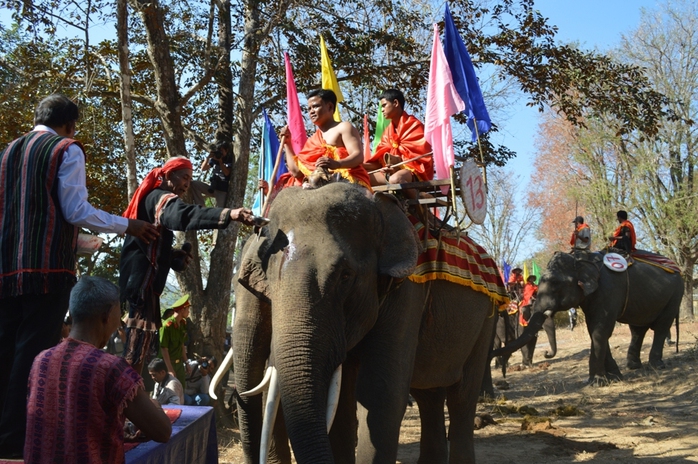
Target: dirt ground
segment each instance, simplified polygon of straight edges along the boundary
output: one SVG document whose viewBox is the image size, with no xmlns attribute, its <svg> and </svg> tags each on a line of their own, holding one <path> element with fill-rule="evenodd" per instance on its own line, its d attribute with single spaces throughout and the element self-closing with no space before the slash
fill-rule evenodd
<svg viewBox="0 0 698 464">
<path fill-rule="evenodd" d="M 572 330 L 558 329 L 558 352 L 555 358 L 546 361 L 543 356 L 547 342 L 544 335 L 540 337 L 532 368 L 522 370 L 510 366 L 506 379 L 509 388 L 495 389 L 498 399 L 478 404 L 478 414 L 489 414 L 497 423 L 475 431 L 476 456 L 478 464 L 539 463 L 568 463 L 572 462 L 666 464 L 671 463 L 698 462 L 698 322 L 681 322 L 679 354 L 672 345 L 664 348 L 664 358 L 668 368 L 658 371 L 647 367 L 632 372 L 625 367 L 625 358 L 630 335 L 626 325 L 618 325 L 611 339 L 613 354 L 625 377 L 624 381 L 605 387 L 586 387 L 590 341 L 585 325 Z M 401 464 L 415 464 L 418 458 L 420 429 L 418 408 L 408 407 L 403 421 L 397 462 Z M 218 426 L 220 463 L 243 463 L 237 431 Z M 643 346 L 642 361 L 646 363 L 653 334 L 650 330 Z M 501 372 L 493 369 L 494 384 L 503 380 Z M 520 352 L 512 357 L 511 363 L 520 363 Z"/>
</svg>

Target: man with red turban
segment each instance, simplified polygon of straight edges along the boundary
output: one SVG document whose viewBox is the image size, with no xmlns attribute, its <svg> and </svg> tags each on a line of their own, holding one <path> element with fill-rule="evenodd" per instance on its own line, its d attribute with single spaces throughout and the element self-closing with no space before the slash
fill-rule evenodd
<svg viewBox="0 0 698 464">
<path fill-rule="evenodd" d="M 223 229 L 233 220 L 252 226 L 253 213 L 248 209 L 208 208 L 185 203 L 178 197 L 188 191 L 192 178 L 192 164 L 187 158 L 175 157 L 169 159 L 162 168 L 156 168 L 147 175 L 134 194 L 124 214 L 126 218 L 139 218 L 155 224 L 160 234 L 156 240 L 148 244 L 129 236 L 125 239 L 120 261 L 120 281 L 121 299 L 125 304 L 128 315 L 126 332 L 127 336 L 124 357 L 140 375 L 147 354 L 155 348 L 152 343 L 155 333 L 161 326 L 159 297 L 164 288 L 169 270 L 183 271 L 191 258 L 188 250 L 173 250 L 174 230 Z"/>
</svg>

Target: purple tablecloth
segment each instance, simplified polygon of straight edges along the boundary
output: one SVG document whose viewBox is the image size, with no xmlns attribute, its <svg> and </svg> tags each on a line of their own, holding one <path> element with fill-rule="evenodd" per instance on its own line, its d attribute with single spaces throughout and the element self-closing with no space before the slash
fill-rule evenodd
<svg viewBox="0 0 698 464">
<path fill-rule="evenodd" d="M 169 464 L 173 463 L 194 464 L 218 464 L 218 454 L 214 412 L 212 407 L 194 406 L 185 406 L 165 405 L 164 408 L 181 409 L 182 413 L 173 425 L 172 435 L 168 443 L 159 443 L 152 441 L 145 442 L 125 453 L 125 460 L 127 464 Z"/>
</svg>

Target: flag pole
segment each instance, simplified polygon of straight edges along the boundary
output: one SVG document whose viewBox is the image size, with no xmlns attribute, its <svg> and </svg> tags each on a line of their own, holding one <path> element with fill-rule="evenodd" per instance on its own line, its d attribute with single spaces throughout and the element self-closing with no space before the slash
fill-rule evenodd
<svg viewBox="0 0 698 464">
<path fill-rule="evenodd" d="M 260 159 L 258 176 L 260 180 L 264 180 L 265 164 L 265 155 L 264 157 L 265 149 L 264 124 L 262 122 L 261 135 L 262 133 L 261 144 Z M 257 186 L 260 194 L 260 208 L 259 215 L 263 217 L 263 202 L 265 198 L 263 191 L 263 186 Z"/>
<path fill-rule="evenodd" d="M 474 128 L 475 128 L 476 138 L 480 154 L 482 167 L 483 167 L 483 179 L 485 187 L 486 192 L 487 190 L 487 177 L 486 166 L 484 162 L 484 156 L 481 144 L 479 137 L 479 133 L 477 123 L 477 119 L 473 116 Z"/>
<path fill-rule="evenodd" d="M 286 135 L 284 134 L 281 138 L 280 143 L 275 162 L 272 174 L 268 192 L 262 208 L 262 215 L 264 215 L 266 211 L 267 206 L 270 200 L 271 195 L 276 182 L 276 176 L 279 168 L 281 156 L 284 149 Z"/>
</svg>

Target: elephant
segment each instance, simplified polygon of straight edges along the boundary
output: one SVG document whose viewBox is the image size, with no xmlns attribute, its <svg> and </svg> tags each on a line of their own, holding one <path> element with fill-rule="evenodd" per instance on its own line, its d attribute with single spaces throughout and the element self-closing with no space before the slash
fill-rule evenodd
<svg viewBox="0 0 698 464">
<path fill-rule="evenodd" d="M 494 341 L 494 350 L 498 349 L 521 336 L 526 328 L 520 322 L 520 310 L 513 314 L 509 314 L 506 312 L 500 312 L 496 325 Z M 555 326 L 553 318 L 546 318 L 543 324 L 550 346 L 550 351 L 546 350 L 544 356 L 547 360 L 555 357 L 557 350 Z M 522 359 L 522 366 L 530 368 L 533 364 L 533 357 L 537 341 L 537 337 L 533 337 L 528 343 L 521 347 Z M 506 366 L 510 355 L 496 357 L 496 366 L 501 367 L 503 376 L 506 377 Z"/>
<path fill-rule="evenodd" d="M 672 272 L 644 261 L 636 260 L 623 272 L 616 272 L 603 265 L 603 252 L 592 253 L 578 251 L 573 253 L 556 252 L 551 259 L 541 280 L 529 325 L 522 336 L 515 342 L 499 350 L 495 350 L 494 355 L 505 354 L 526 343 L 526 339 L 539 330 L 544 320 L 559 311 L 565 311 L 572 307 L 582 307 L 591 341 L 588 382 L 593 385 L 604 385 L 611 381 L 624 379 L 611 353 L 609 343 L 616 322 L 628 324 L 632 333 L 627 355 L 627 367 L 632 370 L 642 367 L 640 353 L 645 334 L 649 328 L 655 331 L 649 357 L 650 367 L 663 368 L 663 345 L 673 322 L 678 316 L 684 289 L 682 277 L 678 272 Z M 657 257 L 654 253 L 643 252 Z"/>
<path fill-rule="evenodd" d="M 362 187 L 337 182 L 312 191 L 293 187 L 282 190 L 271 205 L 268 225 L 245 243 L 235 284 L 236 305 L 232 359 L 224 361 L 223 370 L 234 359 L 237 391 L 252 390 L 264 380 L 266 365 L 273 366 L 278 385 L 269 387 L 268 397 L 278 388 L 283 419 L 275 422 L 272 458 L 279 462 L 290 462 L 289 439 L 297 463 L 395 463 L 400 427 L 410 393 L 417 402 L 421 417 L 420 463 L 465 462 L 474 462 L 473 425 L 478 394 L 493 336 L 497 304 L 487 294 L 442 279 L 420 284 L 408 279 L 417 262 L 420 246 L 415 230 L 393 195 L 377 193 L 371 198 Z M 240 394 L 237 399 L 241 440 L 247 463 L 259 462 L 261 456 L 262 398 Z M 328 434 L 328 390 L 340 365 L 342 370 L 340 394 L 333 424 Z M 447 439 L 444 416 L 444 399 L 448 399 L 450 425 Z"/>
</svg>

